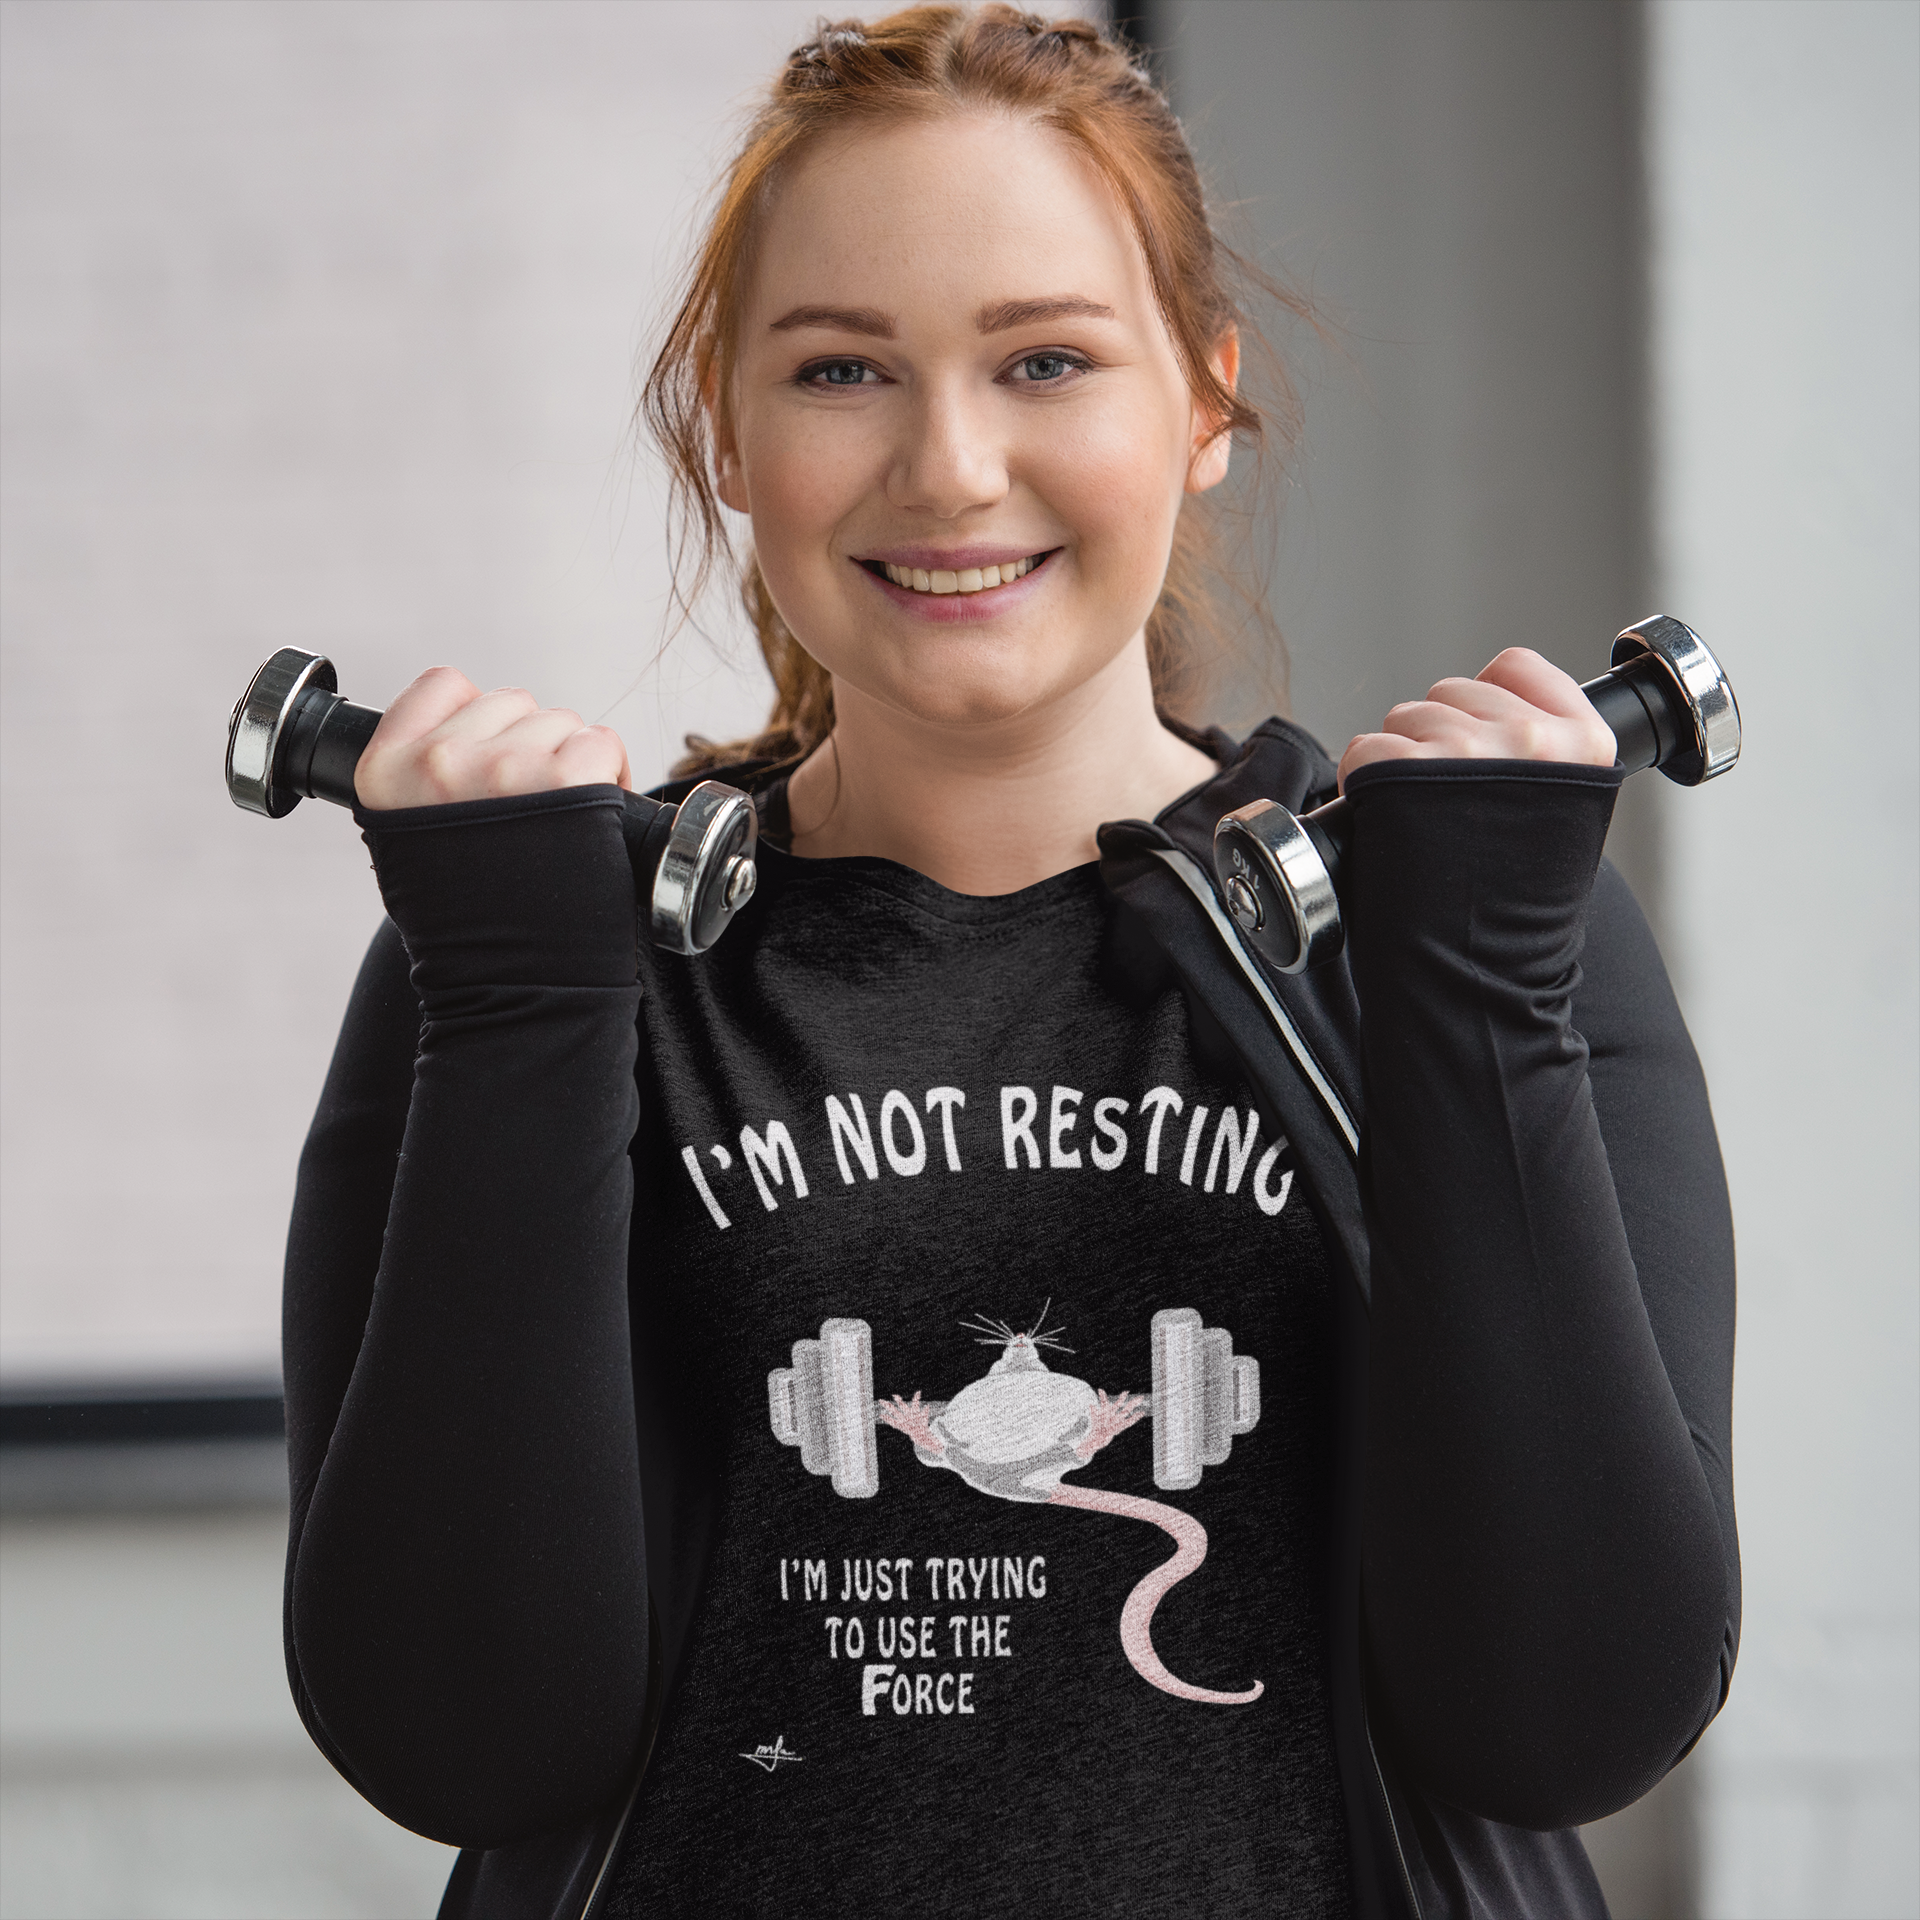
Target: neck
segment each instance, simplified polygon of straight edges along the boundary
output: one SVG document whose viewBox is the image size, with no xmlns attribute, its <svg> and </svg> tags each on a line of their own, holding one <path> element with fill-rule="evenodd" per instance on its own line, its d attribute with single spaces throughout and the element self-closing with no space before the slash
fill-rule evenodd
<svg viewBox="0 0 1920 1920">
<path fill-rule="evenodd" d="M 795 853 L 809 857 L 878 856 L 911 867 L 957 893 L 1008 894 L 1098 857 L 1094 831 L 1104 820 L 1151 817 L 1216 770 L 1213 760 L 1163 727 L 1154 711 L 1143 638 L 1137 638 L 1101 675 L 1041 709 L 981 725 L 931 722 L 886 706 L 835 680 L 835 732 L 793 774 L 788 791 Z"/>
</svg>

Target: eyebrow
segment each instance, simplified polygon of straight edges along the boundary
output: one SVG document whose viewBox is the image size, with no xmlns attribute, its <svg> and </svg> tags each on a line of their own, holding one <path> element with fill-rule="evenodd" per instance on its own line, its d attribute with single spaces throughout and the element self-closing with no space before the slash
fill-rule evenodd
<svg viewBox="0 0 1920 1920">
<path fill-rule="evenodd" d="M 1073 318 L 1112 319 L 1116 317 L 1112 308 L 1078 295 L 1060 295 L 1007 301 L 981 307 L 974 316 L 977 332 L 987 335 L 1049 321 Z M 770 330 L 780 332 L 814 328 L 841 331 L 888 341 L 897 336 L 893 317 L 873 308 L 846 308 L 827 306 L 800 306 L 773 322 Z"/>
<path fill-rule="evenodd" d="M 1116 317 L 1112 308 L 1078 295 L 1058 295 L 1033 299 L 1007 301 L 983 307 L 975 315 L 976 329 L 984 335 L 1048 321 L 1073 318 L 1112 319 Z"/>
<path fill-rule="evenodd" d="M 803 306 L 794 309 L 772 323 L 771 331 L 786 331 L 810 328 L 829 329 L 889 340 L 895 337 L 896 329 L 892 317 L 872 308 L 844 308 L 825 306 Z"/>
</svg>

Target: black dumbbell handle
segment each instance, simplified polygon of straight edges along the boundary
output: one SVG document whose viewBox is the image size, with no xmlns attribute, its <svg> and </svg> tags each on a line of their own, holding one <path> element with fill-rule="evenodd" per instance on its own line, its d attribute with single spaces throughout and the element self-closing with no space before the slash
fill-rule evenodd
<svg viewBox="0 0 1920 1920">
<path fill-rule="evenodd" d="M 295 649 L 282 649 L 264 664 L 233 711 L 225 769 L 230 796 L 245 809 L 280 818 L 305 797 L 351 808 L 357 804 L 354 772 L 382 714 L 339 696 L 330 661 Z M 748 797 L 717 782 L 702 782 L 678 806 L 629 792 L 623 795 L 622 829 L 640 900 L 648 904 L 642 930 L 653 944 L 681 953 L 698 953 L 710 946 L 754 889 L 757 818 Z"/>
</svg>

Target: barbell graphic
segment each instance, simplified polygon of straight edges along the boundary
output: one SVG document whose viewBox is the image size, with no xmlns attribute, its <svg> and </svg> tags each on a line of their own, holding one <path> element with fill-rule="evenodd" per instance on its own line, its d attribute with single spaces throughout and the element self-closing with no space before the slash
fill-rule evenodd
<svg viewBox="0 0 1920 1920">
<path fill-rule="evenodd" d="M 225 761 L 226 785 L 236 806 L 280 819 L 308 796 L 350 808 L 356 805 L 355 769 L 382 713 L 339 696 L 335 669 L 328 657 L 283 647 L 262 664 L 232 710 Z M 657 948 L 689 956 L 711 948 L 755 890 L 757 814 L 749 796 L 720 782 L 706 781 L 695 786 L 677 805 L 626 792 L 621 829 L 642 903 L 641 934 Z"/>
<path fill-rule="evenodd" d="M 1207 1326 L 1193 1309 L 1167 1309 L 1154 1314 L 1149 1332 L 1154 1485 L 1167 1491 L 1198 1487 L 1205 1469 L 1225 1463 L 1235 1438 L 1252 1430 L 1260 1418 L 1259 1361 L 1234 1352 L 1230 1333 Z M 822 1323 L 818 1338 L 795 1341 L 790 1366 L 773 1369 L 768 1376 L 770 1426 L 777 1441 L 799 1450 L 803 1467 L 811 1474 L 831 1478 L 835 1493 L 848 1498 L 872 1497 L 879 1489 L 878 1409 L 873 1386 L 872 1332 L 862 1319 L 830 1318 Z M 1031 1445 L 1037 1461 L 1087 1430 L 1088 1416 L 1070 1410 L 1064 1431 L 1047 1431 L 1047 1412 L 1061 1404 L 1055 1393 L 1046 1412 L 1009 1422 L 1010 1446 Z M 1013 1336 L 1008 1349 L 1025 1346 L 1021 1375 L 1060 1385 L 1064 1379 L 1037 1361 L 1029 1336 Z M 931 1431 L 937 1423 L 952 1402 L 931 1402 L 920 1408 Z"/>
<path fill-rule="evenodd" d="M 1250 946 L 1277 971 L 1294 974 L 1337 957 L 1346 940 L 1338 894 L 1351 840 L 1351 807 L 1343 796 L 1298 817 L 1272 800 L 1255 800 L 1221 818 L 1214 833 L 1213 851 L 1216 874 L 1230 914 Z M 1580 688 L 1615 735 L 1618 765 L 1629 773 L 1656 767 L 1679 785 L 1697 786 L 1732 769 L 1741 751 L 1741 721 L 1731 684 L 1715 656 L 1689 627 L 1661 614 L 1619 633 L 1613 645 L 1611 670 Z"/>
</svg>

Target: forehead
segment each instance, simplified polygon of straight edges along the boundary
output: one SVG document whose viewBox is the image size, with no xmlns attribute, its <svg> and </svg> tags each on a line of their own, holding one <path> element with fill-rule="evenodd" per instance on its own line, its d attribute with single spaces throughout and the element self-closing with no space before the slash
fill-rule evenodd
<svg viewBox="0 0 1920 1920">
<path fill-rule="evenodd" d="M 778 190 L 764 216 L 753 283 L 744 302 L 749 337 L 794 306 L 875 307 L 897 317 L 903 329 L 966 322 L 985 304 L 1071 294 L 1112 307 L 1119 324 L 1160 331 L 1143 253 L 1117 200 L 1092 166 L 1063 135 L 1009 115 L 958 114 L 928 121 L 835 133 L 808 152 Z"/>
</svg>

